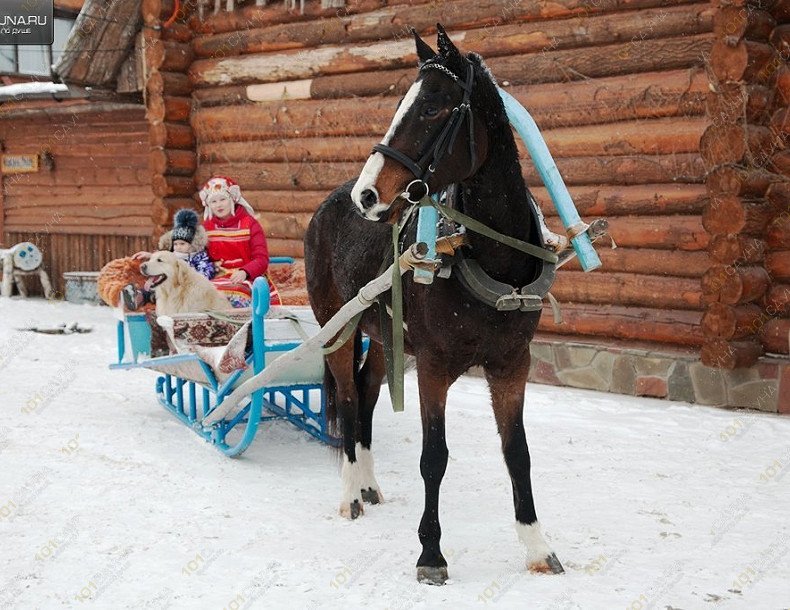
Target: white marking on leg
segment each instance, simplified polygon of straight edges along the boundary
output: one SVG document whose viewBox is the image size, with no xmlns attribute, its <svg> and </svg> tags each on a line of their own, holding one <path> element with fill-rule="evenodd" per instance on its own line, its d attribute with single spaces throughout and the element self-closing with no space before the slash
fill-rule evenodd
<svg viewBox="0 0 790 610">
<path fill-rule="evenodd" d="M 352 463 L 348 459 L 344 453 L 341 473 L 342 487 L 342 495 L 340 509 L 340 514 L 344 517 L 351 518 L 351 506 L 355 501 L 359 503 L 360 509 L 362 505 L 361 491 L 363 482 L 362 479 L 362 470 L 359 459 Z M 359 458 L 359 453 L 356 457 Z"/>
<path fill-rule="evenodd" d="M 380 172 L 384 164 L 385 158 L 381 153 L 375 152 L 369 158 L 364 166 L 356 183 L 352 190 L 351 195 L 352 200 L 362 213 L 366 213 L 361 204 L 361 193 L 367 189 L 374 188 Z M 381 141 L 383 145 L 388 145 L 403 118 L 411 107 L 418 96 L 422 83 L 421 79 L 412 84 L 403 99 L 395 114 L 387 132 Z M 374 218 L 371 213 L 382 204 L 378 204 L 366 214 L 369 218 Z M 384 210 L 389 206 L 384 205 Z"/>
<path fill-rule="evenodd" d="M 383 495 L 375 477 L 374 470 L 374 462 L 371 450 L 363 448 L 361 444 L 357 442 L 356 447 L 356 454 L 361 472 L 361 479 L 362 489 L 366 490 L 370 489 L 378 491 L 379 501 L 383 503 Z"/>
<path fill-rule="evenodd" d="M 537 521 L 532 524 L 527 524 L 516 522 L 516 529 L 519 539 L 526 549 L 526 561 L 528 569 L 535 564 L 544 563 L 545 559 L 553 552 L 546 542 L 541 532 L 540 523 Z"/>
</svg>

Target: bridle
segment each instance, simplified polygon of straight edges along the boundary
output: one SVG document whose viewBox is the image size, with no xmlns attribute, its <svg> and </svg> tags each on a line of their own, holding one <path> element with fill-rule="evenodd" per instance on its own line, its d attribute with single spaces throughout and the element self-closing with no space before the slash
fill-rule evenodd
<svg viewBox="0 0 790 610">
<path fill-rule="evenodd" d="M 415 180 L 411 181 L 400 196 L 414 205 L 429 194 L 427 181 L 436 170 L 439 163 L 447 152 L 452 153 L 453 146 L 465 117 L 468 117 L 470 160 L 470 167 L 474 168 L 477 162 L 475 147 L 473 117 L 470 100 L 474 77 L 473 64 L 467 60 L 467 75 L 464 83 L 453 72 L 436 60 L 429 60 L 420 67 L 420 72 L 429 69 L 436 69 L 450 77 L 464 91 L 462 101 L 452 111 L 439 134 L 417 161 L 415 161 L 402 152 L 390 146 L 380 143 L 373 146 L 373 152 L 378 152 L 398 162 L 405 167 L 415 176 Z M 411 189 L 421 187 L 425 190 L 421 193 L 415 192 Z"/>
</svg>

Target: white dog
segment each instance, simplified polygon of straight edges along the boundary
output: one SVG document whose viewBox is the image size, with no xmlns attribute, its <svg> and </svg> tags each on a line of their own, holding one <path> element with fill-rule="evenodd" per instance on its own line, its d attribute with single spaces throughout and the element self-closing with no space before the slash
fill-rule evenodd
<svg viewBox="0 0 790 610">
<path fill-rule="evenodd" d="M 140 266 L 141 273 L 150 278 L 146 283 L 146 289 L 156 290 L 156 315 L 170 315 L 182 313 L 199 312 L 231 309 L 231 304 L 206 277 L 190 267 L 187 262 L 178 258 L 174 253 L 167 251 L 157 251 L 152 254 L 149 260 Z"/>
</svg>

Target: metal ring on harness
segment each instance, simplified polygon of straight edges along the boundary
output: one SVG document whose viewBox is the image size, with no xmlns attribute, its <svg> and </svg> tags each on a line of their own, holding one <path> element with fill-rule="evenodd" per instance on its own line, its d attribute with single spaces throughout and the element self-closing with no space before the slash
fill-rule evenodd
<svg viewBox="0 0 790 610">
<path fill-rule="evenodd" d="M 401 195 L 404 199 L 410 203 L 414 204 L 418 203 L 425 197 L 429 194 L 429 188 L 426 182 L 420 179 L 415 179 L 410 182 L 405 188 L 405 189 Z M 423 186 L 425 192 L 421 195 L 414 197 L 410 190 L 414 184 Z"/>
</svg>

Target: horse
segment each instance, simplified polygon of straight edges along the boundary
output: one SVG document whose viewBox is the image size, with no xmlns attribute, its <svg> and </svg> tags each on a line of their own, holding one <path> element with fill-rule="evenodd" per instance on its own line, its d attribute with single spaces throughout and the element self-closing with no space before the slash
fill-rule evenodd
<svg viewBox="0 0 790 610">
<path fill-rule="evenodd" d="M 459 195 L 453 205 L 467 215 L 504 234 L 535 245 L 541 245 L 540 229 L 521 170 L 513 134 L 493 76 L 478 53 L 462 54 L 437 23 L 437 53 L 413 31 L 418 57 L 418 76 L 399 103 L 386 135 L 373 149 L 359 176 L 333 191 L 319 207 L 304 234 L 307 293 L 316 318 L 322 326 L 369 281 L 380 274 L 385 262 L 392 260 L 392 226 L 409 205 L 456 184 Z M 449 457 L 444 428 L 446 399 L 450 385 L 472 366 L 482 367 L 490 390 L 494 415 L 513 492 L 517 535 L 525 549 L 527 569 L 535 573 L 563 573 L 563 567 L 545 540 L 536 515 L 530 475 L 530 459 L 523 421 L 523 407 L 530 362 L 529 346 L 539 321 L 541 311 L 500 311 L 480 301 L 451 273 L 449 279 L 438 278 L 429 285 L 414 282 L 408 274 L 403 281 L 404 351 L 415 357 L 423 437 L 420 470 L 424 482 L 425 506 L 418 530 L 422 551 L 417 562 L 417 581 L 443 585 L 448 578 L 447 563 L 440 549 L 439 492 Z M 375 476 L 371 446 L 373 412 L 386 371 L 378 303 L 363 314 L 355 338 L 326 357 L 324 386 L 328 404 L 328 416 L 342 435 L 342 495 L 339 514 L 354 520 L 364 514 L 364 502 L 377 505 L 384 497 Z M 540 273 L 541 261 L 488 237 L 468 231 L 469 254 L 491 278 L 518 287 L 529 283 Z M 414 214 L 403 229 L 404 245 L 416 241 Z M 364 362 L 360 344 L 361 330 L 372 338 Z"/>
</svg>

